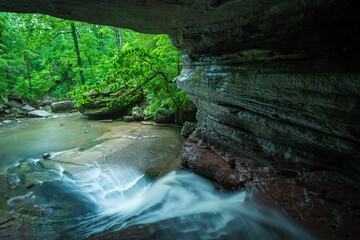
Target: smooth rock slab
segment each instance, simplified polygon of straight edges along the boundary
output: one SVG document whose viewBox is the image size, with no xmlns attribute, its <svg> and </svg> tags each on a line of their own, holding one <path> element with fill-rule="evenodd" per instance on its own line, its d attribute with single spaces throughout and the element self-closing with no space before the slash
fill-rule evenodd
<svg viewBox="0 0 360 240">
<path fill-rule="evenodd" d="M 43 110 L 34 110 L 36 111 L 32 111 L 28 113 L 28 116 L 31 117 L 44 117 L 44 118 L 52 116 L 51 115 L 51 114 Z"/>
<path fill-rule="evenodd" d="M 70 101 L 64 101 L 53 103 L 51 104 L 51 108 L 53 112 L 57 113 L 58 112 L 73 110 L 74 108 L 74 104 L 73 102 L 69 100 Z"/>
<path fill-rule="evenodd" d="M 25 105 L 22 109 L 26 111 L 33 111 L 37 109 L 29 105 Z"/>
</svg>

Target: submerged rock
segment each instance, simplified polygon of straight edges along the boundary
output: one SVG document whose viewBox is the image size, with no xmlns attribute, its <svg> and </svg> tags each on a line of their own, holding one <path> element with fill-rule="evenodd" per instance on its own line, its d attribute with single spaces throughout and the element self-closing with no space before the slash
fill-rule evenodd
<svg viewBox="0 0 360 240">
<path fill-rule="evenodd" d="M 34 110 L 36 111 L 32 111 L 28 113 L 28 116 L 31 117 L 44 117 L 44 118 L 52 116 L 51 115 L 51 114 L 43 110 Z"/>
<path fill-rule="evenodd" d="M 51 106 L 52 111 L 56 113 L 65 111 L 69 111 L 74 109 L 74 105 L 73 101 L 69 100 L 70 101 L 64 101 L 52 103 Z"/>
</svg>

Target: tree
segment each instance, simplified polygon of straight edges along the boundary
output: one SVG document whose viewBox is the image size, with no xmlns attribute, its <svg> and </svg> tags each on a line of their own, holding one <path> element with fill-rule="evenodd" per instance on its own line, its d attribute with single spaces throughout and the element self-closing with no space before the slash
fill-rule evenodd
<svg viewBox="0 0 360 240">
<path fill-rule="evenodd" d="M 80 69 L 79 68 L 79 73 L 82 85 L 83 84 L 85 84 L 85 80 L 84 73 L 82 69 L 82 61 L 81 59 L 79 46 L 78 41 L 76 30 L 75 24 L 73 21 L 71 24 L 71 34 L 73 39 L 75 50 L 75 54 L 76 52 L 78 66 Z"/>
<path fill-rule="evenodd" d="M 41 98 L 49 93 L 60 100 L 70 98 L 74 95 L 79 104 L 86 99 L 89 101 L 88 92 L 97 92 L 103 94 L 115 93 L 119 96 L 110 99 L 109 106 L 132 100 L 121 98 L 122 93 L 138 92 L 147 102 L 149 106 L 147 112 L 149 116 L 154 115 L 159 108 L 166 108 L 172 111 L 179 111 L 191 103 L 184 92 L 180 91 L 173 80 L 181 72 L 182 64 L 179 52 L 171 44 L 169 38 L 165 35 L 153 35 L 136 33 L 130 30 L 90 24 L 54 18 L 46 15 L 30 14 L 0 13 L 0 93 L 5 95 L 11 92 L 24 95 L 33 98 Z"/>
</svg>

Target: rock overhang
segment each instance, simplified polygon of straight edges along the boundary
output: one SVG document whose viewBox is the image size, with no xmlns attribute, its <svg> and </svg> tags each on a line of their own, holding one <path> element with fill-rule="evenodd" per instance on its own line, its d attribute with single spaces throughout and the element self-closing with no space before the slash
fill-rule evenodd
<svg viewBox="0 0 360 240">
<path fill-rule="evenodd" d="M 198 108 L 198 142 L 205 142 L 204 138 L 229 147 L 237 152 L 246 156 L 246 164 L 270 166 L 273 171 L 264 181 L 276 185 L 279 177 L 301 192 L 309 190 L 313 197 L 330 204 L 336 210 L 321 216 L 315 211 L 327 212 L 325 208 L 312 211 L 296 197 L 287 199 L 292 204 L 280 204 L 286 212 L 301 221 L 319 224 L 326 236 L 342 239 L 346 236 L 356 236 L 355 226 L 356 218 L 357 205 L 346 199 L 358 199 L 360 173 L 360 81 L 359 66 L 360 33 L 358 29 L 360 2 L 353 0 L 178 0 L 127 0 L 123 1 L 109 0 L 98 1 L 42 0 L 29 1 L 25 0 L 2 0 L 0 4 L 0 11 L 8 11 L 28 13 L 44 13 L 57 17 L 127 28 L 146 33 L 167 33 L 183 55 L 184 69 L 178 81 L 180 88 L 187 91 Z M 241 175 L 246 168 L 241 157 L 228 168 Z M 341 212 L 342 224 L 333 229 L 326 229 L 340 218 L 336 211 Z M 277 202 L 282 196 L 276 193 L 265 193 Z M 186 164 L 191 156 L 185 151 L 182 156 Z M 216 176 L 216 171 L 206 170 L 206 176 Z M 291 214 L 294 204 L 298 206 L 297 213 Z M 200 156 L 196 164 L 203 164 Z M 336 186 L 340 178 L 342 187 Z M 325 223 L 318 222 L 323 217 Z M 200 167 L 194 164 L 193 170 Z M 299 218 L 302 213 L 306 218 Z M 247 184 L 252 185 L 251 179 Z"/>
</svg>

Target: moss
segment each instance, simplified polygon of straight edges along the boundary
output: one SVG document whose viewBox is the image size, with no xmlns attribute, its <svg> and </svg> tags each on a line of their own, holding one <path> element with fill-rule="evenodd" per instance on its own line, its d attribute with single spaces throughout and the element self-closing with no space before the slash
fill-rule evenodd
<svg viewBox="0 0 360 240">
<path fill-rule="evenodd" d="M 196 84 L 200 84 L 202 75 L 204 71 L 204 69 L 200 69 L 196 70 L 192 76 L 192 82 L 193 80 Z"/>
</svg>

